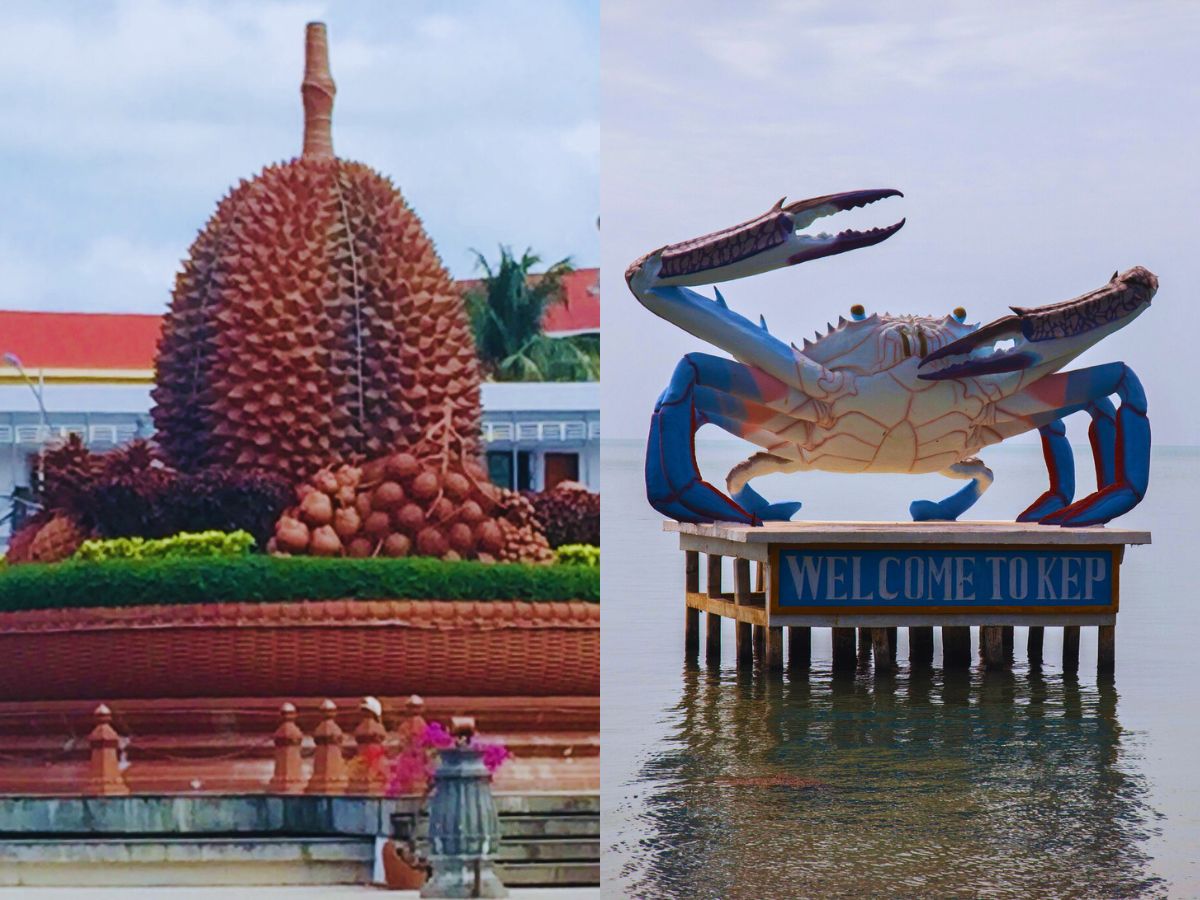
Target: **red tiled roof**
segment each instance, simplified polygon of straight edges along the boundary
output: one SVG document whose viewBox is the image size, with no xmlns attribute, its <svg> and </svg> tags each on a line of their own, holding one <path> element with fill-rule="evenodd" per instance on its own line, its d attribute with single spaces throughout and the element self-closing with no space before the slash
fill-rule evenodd
<svg viewBox="0 0 1200 900">
<path fill-rule="evenodd" d="M 153 367 L 161 324 L 161 316 L 144 314 L 115 314 L 0 311 L 0 354 L 13 353 L 29 373 L 39 369 L 108 370 L 147 370 Z M 8 366 L 8 362 L 0 360 L 0 367 Z"/>
<path fill-rule="evenodd" d="M 153 368 L 162 319 L 160 315 L 65 312 L 0 311 L 0 354 L 13 353 L 31 375 L 40 369 L 85 372 L 109 371 L 146 372 Z M 600 331 L 599 270 L 594 268 L 574 271 L 564 279 L 565 302 L 551 306 L 546 313 L 544 325 L 547 334 L 558 335 Z M 0 373 L 9 364 L 0 359 Z M 464 288 L 477 282 L 459 281 Z"/>
<path fill-rule="evenodd" d="M 565 302 L 552 305 L 547 309 L 543 322 L 544 331 L 549 335 L 594 332 L 600 332 L 600 304 L 599 269 L 579 269 L 564 278 Z"/>
</svg>

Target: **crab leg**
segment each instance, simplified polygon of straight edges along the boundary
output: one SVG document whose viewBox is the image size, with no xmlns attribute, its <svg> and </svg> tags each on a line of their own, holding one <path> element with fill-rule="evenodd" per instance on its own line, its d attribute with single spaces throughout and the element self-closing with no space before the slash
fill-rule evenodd
<svg viewBox="0 0 1200 900">
<path fill-rule="evenodd" d="M 1151 438 L 1145 393 L 1135 373 L 1123 363 L 1118 362 L 1046 377 L 998 405 L 998 413 L 1013 420 L 1025 419 L 1037 428 L 1086 408 L 1094 416 L 1090 435 L 1096 459 L 1098 490 L 1085 498 L 1039 519 L 1040 523 L 1073 526 L 1101 524 L 1130 510 L 1142 500 L 1148 487 Z M 1121 402 L 1113 423 L 1107 398 L 1115 393 Z"/>
<path fill-rule="evenodd" d="M 766 426 L 778 428 L 801 421 L 807 408 L 795 391 L 780 381 L 741 364 L 707 354 L 695 353 L 686 355 L 677 366 L 667 389 L 659 398 L 651 422 L 645 470 L 648 499 L 655 509 L 680 521 L 703 522 L 726 519 L 756 525 L 764 516 L 777 518 L 800 507 L 781 504 L 773 508 L 755 494 L 745 495 L 753 509 L 730 499 L 702 478 L 695 458 L 694 433 L 705 424 L 714 424 L 736 435 L 764 442 L 773 434 Z"/>
<path fill-rule="evenodd" d="M 1063 419 L 1040 427 L 1044 454 L 1050 478 L 1050 488 L 1016 518 L 1020 522 L 1039 521 L 1069 505 L 1073 499 L 1075 487 L 1074 462 Z M 1098 489 L 1106 487 L 1116 481 L 1116 408 L 1105 396 L 1085 407 L 1092 418 L 1089 428 L 1089 439 L 1092 449 Z"/>
<path fill-rule="evenodd" d="M 974 505 L 993 481 L 993 472 L 978 458 L 970 458 L 952 465 L 940 473 L 946 477 L 962 479 L 969 479 L 970 483 L 951 496 L 941 501 L 915 500 L 910 506 L 910 513 L 914 521 L 955 521 L 963 513 Z"/>
</svg>

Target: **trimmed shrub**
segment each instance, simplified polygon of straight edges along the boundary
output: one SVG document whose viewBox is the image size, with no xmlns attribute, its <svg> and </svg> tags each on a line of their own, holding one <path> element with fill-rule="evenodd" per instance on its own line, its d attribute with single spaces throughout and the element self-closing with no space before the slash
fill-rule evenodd
<svg viewBox="0 0 1200 900">
<path fill-rule="evenodd" d="M 73 559 L 89 562 L 102 562 L 114 559 L 132 559 L 137 560 L 209 557 L 233 557 L 246 555 L 255 546 L 255 540 L 248 532 L 240 530 L 232 532 L 210 531 L 198 533 L 181 533 L 167 538 L 146 540 L 140 537 L 85 541 L 76 553 Z"/>
<path fill-rule="evenodd" d="M 254 556 L 141 560 L 115 559 L 102 562 L 71 561 L 55 564 L 14 566 L 0 571 L 0 611 L 31 609 L 134 606 L 138 605 L 235 601 L 246 602 L 341 599 L 514 600 L 541 601 L 579 600 L 599 602 L 599 571 L 583 566 L 539 566 L 520 564 L 487 564 L 474 561 L 449 562 L 428 558 L 368 559 Z"/>
<path fill-rule="evenodd" d="M 542 526 L 551 547 L 556 548 L 566 544 L 583 544 L 600 545 L 600 494 L 590 492 L 581 484 L 574 482 L 563 482 L 550 491 L 524 493 L 533 505 L 537 519 Z"/>
<path fill-rule="evenodd" d="M 598 568 L 600 563 L 600 547 L 586 544 L 566 544 L 559 547 L 557 551 L 558 563 L 565 565 L 577 565 Z"/>
</svg>

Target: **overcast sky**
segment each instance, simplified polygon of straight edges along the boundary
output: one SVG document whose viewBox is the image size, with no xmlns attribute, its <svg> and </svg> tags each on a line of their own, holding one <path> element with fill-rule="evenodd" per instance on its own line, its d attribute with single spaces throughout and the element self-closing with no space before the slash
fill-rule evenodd
<svg viewBox="0 0 1200 900">
<path fill-rule="evenodd" d="M 533 247 L 549 262 L 570 254 L 580 266 L 599 263 L 598 9 L 596 2 L 414 2 L 326 2 L 139 0 L 57 2 L 4 2 L 0 44 L 0 308 L 157 312 L 165 308 L 178 263 L 228 187 L 270 163 L 295 157 L 301 146 L 304 23 L 327 21 L 337 94 L 333 125 L 335 149 L 341 157 L 364 161 L 392 178 L 424 221 L 450 271 L 460 278 L 475 274 L 472 247 L 494 257 L 498 243 Z"/>
<path fill-rule="evenodd" d="M 797 341 L 859 302 L 871 310 L 940 314 L 964 304 L 972 322 L 1005 315 L 1008 304 L 1032 305 L 1067 299 L 1103 284 L 1115 270 L 1141 264 L 1158 274 L 1161 288 L 1149 312 L 1077 361 L 1079 366 L 1123 359 L 1136 369 L 1147 388 L 1157 443 L 1200 443 L 1200 237 L 1197 233 L 1200 203 L 1200 3 L 975 3 L 763 2 L 746 4 L 604 0 L 601 11 L 603 124 L 604 429 L 607 437 L 643 437 L 652 405 L 681 354 L 708 347 L 645 311 L 624 288 L 622 274 L 629 261 L 657 246 L 699 235 L 763 212 L 783 194 L 798 198 L 856 188 L 895 187 L 907 194 L 854 213 L 851 224 L 884 225 L 907 216 L 907 227 L 884 244 L 723 286 L 729 305 L 752 319 L 764 312 L 773 333 Z M 1085 439 L 1086 418 L 1072 425 L 1074 439 Z"/>
</svg>

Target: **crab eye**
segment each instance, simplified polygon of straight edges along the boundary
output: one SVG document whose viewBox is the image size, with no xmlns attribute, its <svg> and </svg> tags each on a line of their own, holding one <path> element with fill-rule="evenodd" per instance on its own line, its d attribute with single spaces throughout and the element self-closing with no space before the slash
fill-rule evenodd
<svg viewBox="0 0 1200 900">
<path fill-rule="evenodd" d="M 965 321 L 966 315 L 966 309 L 960 306 L 955 308 L 952 312 L 952 316 L 957 322 L 962 323 Z"/>
<path fill-rule="evenodd" d="M 854 304 L 850 310 L 851 316 L 854 321 L 861 321 L 865 319 L 865 310 L 862 304 Z"/>
</svg>

